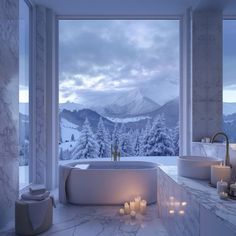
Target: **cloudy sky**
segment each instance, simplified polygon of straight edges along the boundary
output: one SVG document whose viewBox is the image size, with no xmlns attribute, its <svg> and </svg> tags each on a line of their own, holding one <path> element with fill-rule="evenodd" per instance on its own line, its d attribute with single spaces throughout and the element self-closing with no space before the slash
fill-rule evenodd
<svg viewBox="0 0 236 236">
<path fill-rule="evenodd" d="M 179 25 L 178 21 L 169 20 L 80 20 L 74 21 L 66 20 L 59 23 L 59 46 L 60 102 L 72 101 L 83 104 L 87 104 L 102 98 L 104 101 L 114 94 L 124 94 L 135 90 L 139 90 L 143 96 L 147 96 L 160 104 L 177 97 L 179 93 Z"/>
<path fill-rule="evenodd" d="M 223 100 L 226 102 L 236 102 L 236 20 L 225 20 L 223 25 L 224 29 L 223 40 L 223 48 L 224 52 L 223 65 L 223 81 L 224 85 L 223 96 Z"/>
</svg>

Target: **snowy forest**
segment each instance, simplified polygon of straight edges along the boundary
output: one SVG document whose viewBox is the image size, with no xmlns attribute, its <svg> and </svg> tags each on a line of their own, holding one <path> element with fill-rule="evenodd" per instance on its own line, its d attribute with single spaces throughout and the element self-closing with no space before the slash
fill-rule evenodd
<svg viewBox="0 0 236 236">
<path fill-rule="evenodd" d="M 115 123 L 111 132 L 106 128 L 102 117 L 100 117 L 97 125 L 96 132 L 93 132 L 88 118 L 85 119 L 80 132 L 79 138 L 76 141 L 74 134 L 71 135 L 71 139 L 66 141 L 69 143 L 69 147 L 64 149 L 59 145 L 59 160 L 77 159 L 100 158 L 104 158 L 111 157 L 111 147 L 117 146 L 121 154 L 121 157 L 134 156 L 174 156 L 179 154 L 179 127 L 177 126 L 172 129 L 166 127 L 164 116 L 159 116 L 153 122 L 148 118 L 144 128 L 140 129 L 133 129 L 127 128 L 125 123 Z"/>
</svg>

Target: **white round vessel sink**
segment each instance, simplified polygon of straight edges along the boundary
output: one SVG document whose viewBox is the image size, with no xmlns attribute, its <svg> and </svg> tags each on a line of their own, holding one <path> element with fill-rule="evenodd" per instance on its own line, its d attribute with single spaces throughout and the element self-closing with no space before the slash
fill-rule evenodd
<svg viewBox="0 0 236 236">
<path fill-rule="evenodd" d="M 212 165 L 216 165 L 221 163 L 223 161 L 222 160 L 210 157 L 196 156 L 181 156 L 177 158 L 178 175 L 189 178 L 206 180 L 210 180 L 211 166 Z"/>
</svg>

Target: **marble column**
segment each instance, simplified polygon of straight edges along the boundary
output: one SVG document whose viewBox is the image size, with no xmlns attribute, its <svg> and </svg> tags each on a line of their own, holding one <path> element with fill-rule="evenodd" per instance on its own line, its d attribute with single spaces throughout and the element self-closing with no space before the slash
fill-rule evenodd
<svg viewBox="0 0 236 236">
<path fill-rule="evenodd" d="M 192 118 L 193 141 L 200 141 L 202 137 L 210 137 L 217 131 L 221 130 L 222 126 L 222 12 L 218 10 L 196 10 L 193 12 L 192 51 Z"/>
<path fill-rule="evenodd" d="M 19 112 L 18 107 L 19 69 L 18 67 L 19 63 L 18 42 L 19 34 L 18 30 L 19 8 L 18 1 L 14 0 L 1 0 L 0 3 L 0 228 L 3 228 L 13 216 L 14 212 L 14 203 L 18 195 L 18 173 L 19 169 L 18 156 L 18 122 Z"/>
<path fill-rule="evenodd" d="M 57 108 L 58 104 L 57 97 L 58 89 L 57 91 L 56 68 L 56 36 L 57 36 L 55 28 L 56 17 L 52 10 L 49 9 L 42 6 L 37 5 L 35 9 L 35 79 L 33 89 L 34 98 L 33 101 L 34 117 L 33 122 L 34 132 L 33 136 L 34 148 L 33 152 L 34 154 L 34 164 L 35 171 L 33 181 L 38 184 L 45 184 L 50 189 L 55 187 L 56 183 L 57 153 L 58 146 L 57 133 Z"/>
</svg>

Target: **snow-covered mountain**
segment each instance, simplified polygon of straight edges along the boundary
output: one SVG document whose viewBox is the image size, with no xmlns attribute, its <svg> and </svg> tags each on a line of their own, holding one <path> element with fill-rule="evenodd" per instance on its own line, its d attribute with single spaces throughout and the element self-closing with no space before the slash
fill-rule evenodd
<svg viewBox="0 0 236 236">
<path fill-rule="evenodd" d="M 108 117 L 113 117 L 120 118 L 138 116 L 154 111 L 160 107 L 161 106 L 149 98 L 146 97 L 141 94 L 141 92 L 137 89 L 130 91 L 118 97 L 114 102 L 107 106 L 103 108 L 100 112 L 104 115 Z"/>
<path fill-rule="evenodd" d="M 83 104 L 83 105 L 71 102 L 62 103 L 59 106 L 61 112 L 64 109 L 71 111 L 75 110 L 77 111 L 83 109 L 89 109 L 95 111 L 100 114 L 106 117 L 117 118 L 122 118 L 142 116 L 144 114 L 154 111 L 161 106 L 149 98 L 142 95 L 138 88 L 132 90 L 123 92 L 116 94 L 110 95 L 106 97 L 101 97 L 94 99 L 92 103 Z"/>
<path fill-rule="evenodd" d="M 235 113 L 236 113 L 236 103 L 228 103 L 224 102 L 223 105 L 223 114 L 225 115 L 229 115 Z"/>
<path fill-rule="evenodd" d="M 59 106 L 59 110 L 62 111 L 64 109 L 71 111 L 75 111 L 73 110 L 77 111 L 82 109 L 85 107 L 82 105 L 77 103 L 71 102 L 67 101 L 69 102 L 64 103 L 60 103 Z"/>
</svg>

